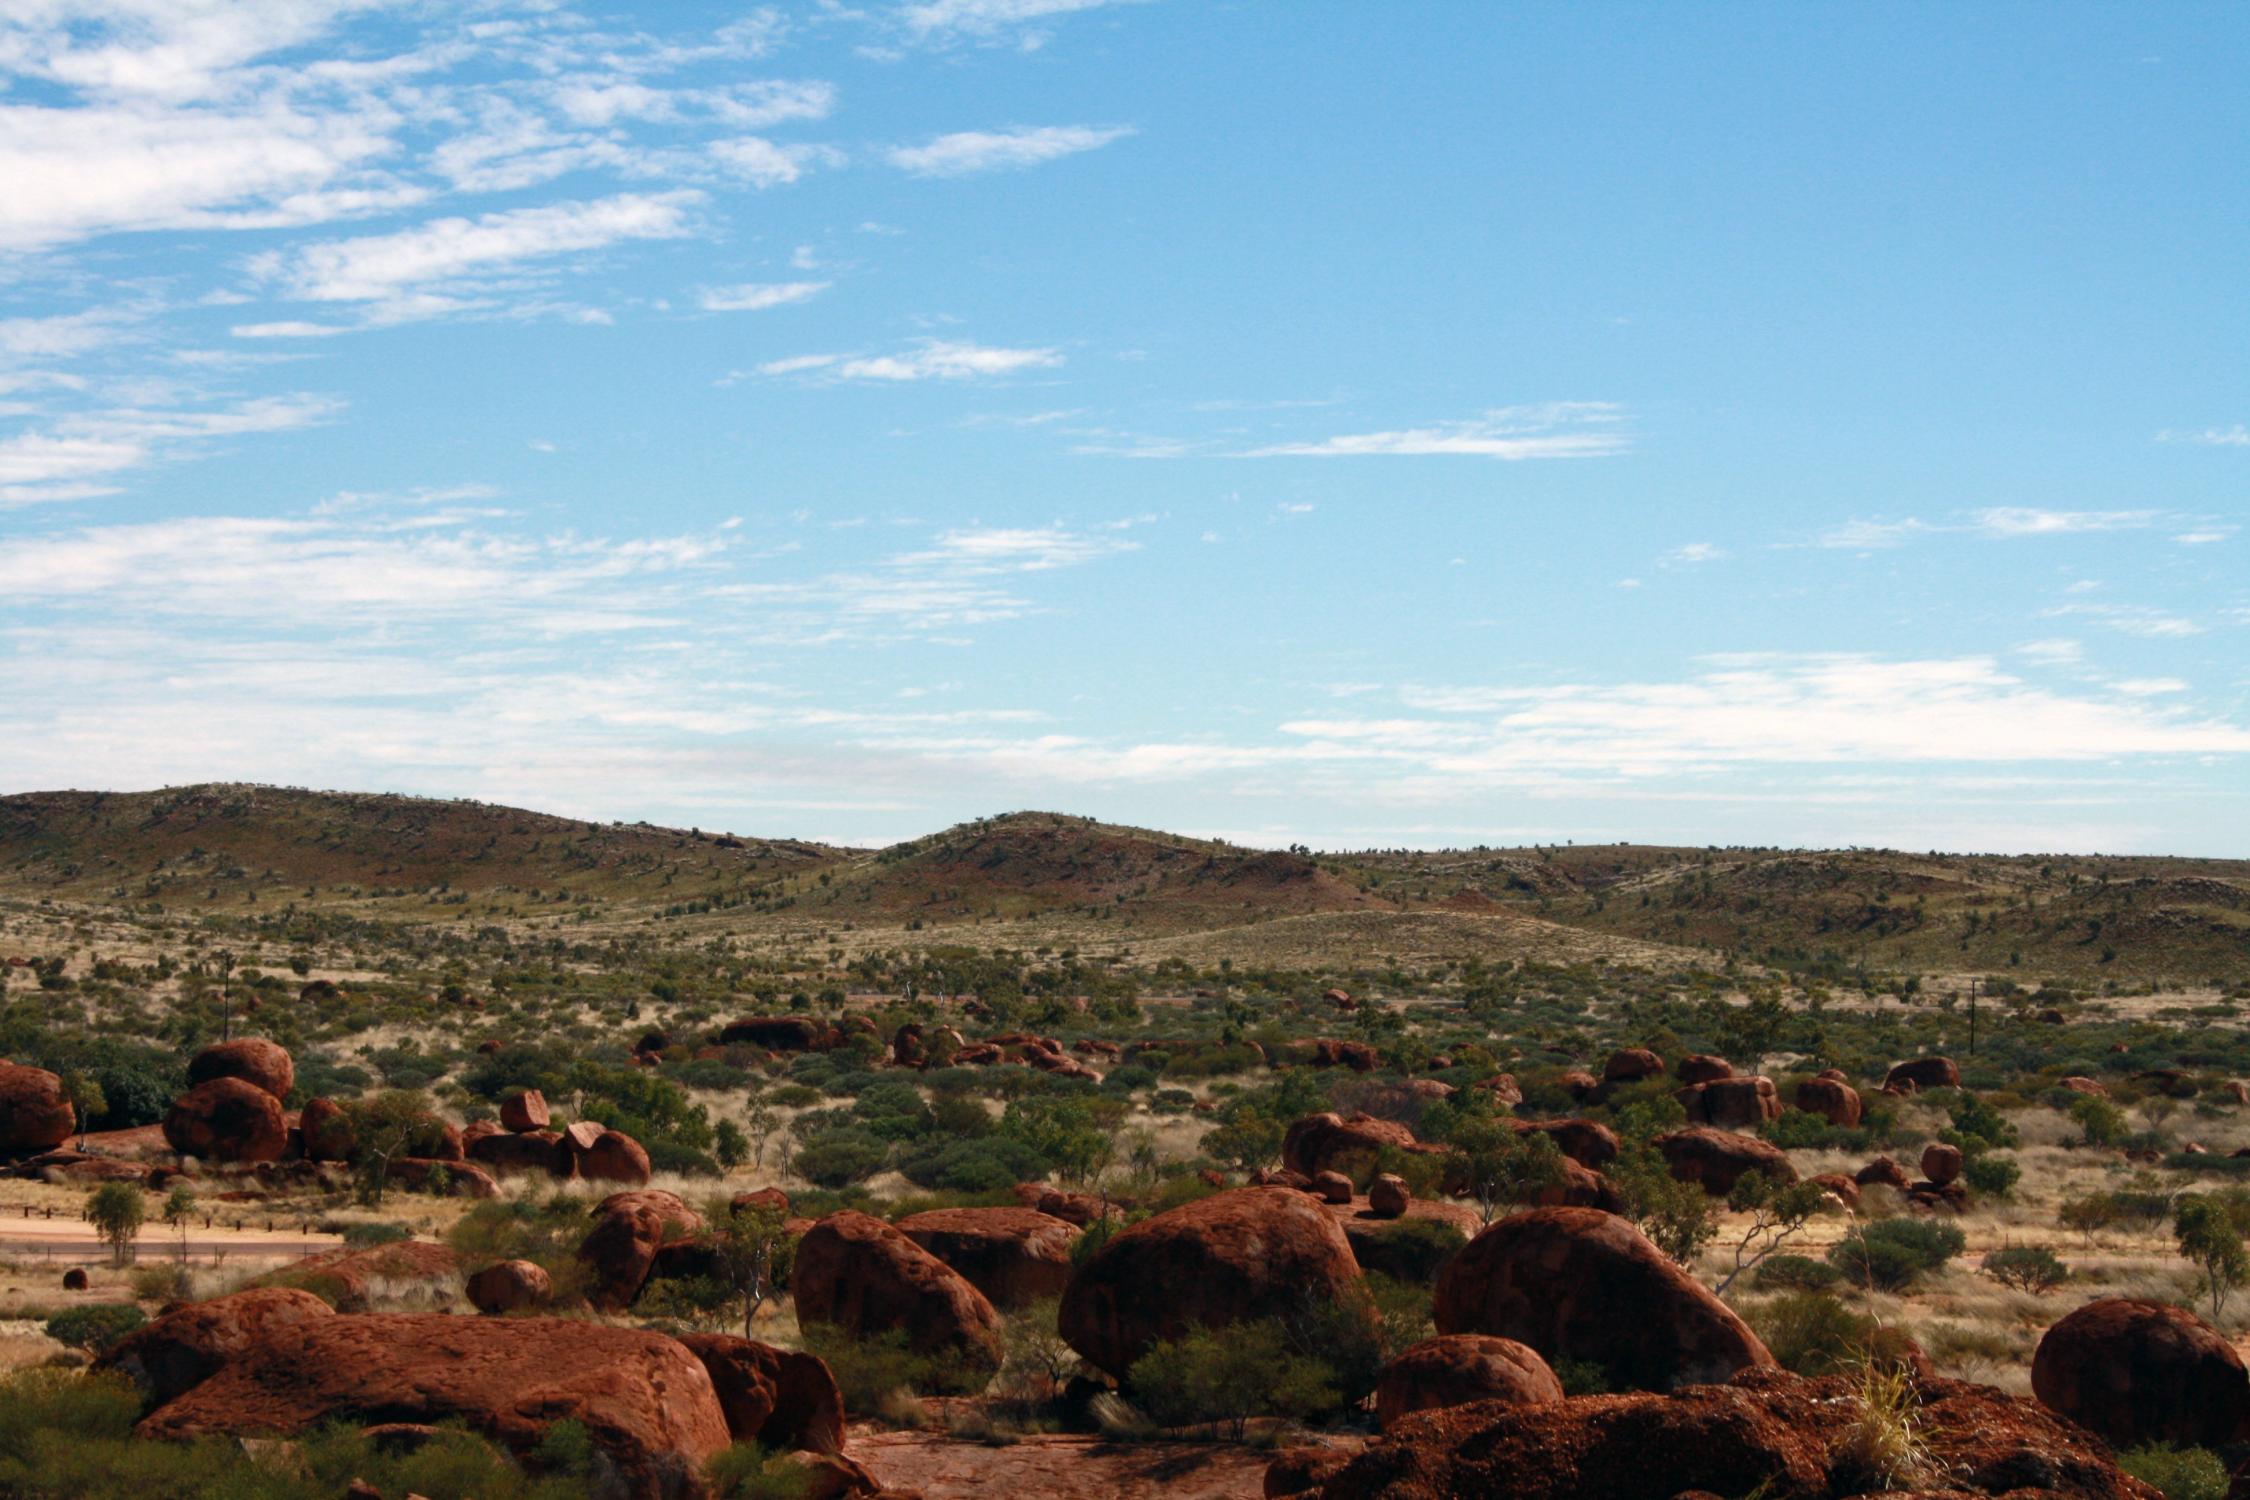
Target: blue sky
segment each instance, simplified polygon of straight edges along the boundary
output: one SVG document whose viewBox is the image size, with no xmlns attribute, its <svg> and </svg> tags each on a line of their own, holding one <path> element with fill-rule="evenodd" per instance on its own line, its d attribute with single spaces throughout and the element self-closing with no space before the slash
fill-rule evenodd
<svg viewBox="0 0 2250 1500">
<path fill-rule="evenodd" d="M 955 0 L 743 6 L 262 0 L 11 0 L 0 28 L 0 786 L 132 788 L 215 778 L 462 795 L 574 813 L 872 842 L 1010 808 L 1046 807 L 1257 842 L 1340 847 L 1611 840 L 2250 854 L 2250 13 L 2233 6 L 1514 6 Z"/>
</svg>

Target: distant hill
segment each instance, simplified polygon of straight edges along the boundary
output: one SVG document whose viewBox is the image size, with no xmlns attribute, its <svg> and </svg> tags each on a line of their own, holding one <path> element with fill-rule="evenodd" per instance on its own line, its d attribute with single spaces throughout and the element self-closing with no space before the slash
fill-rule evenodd
<svg viewBox="0 0 2250 1500">
<path fill-rule="evenodd" d="M 175 906 L 234 905 L 261 891 L 312 902 L 412 893 L 559 892 L 603 900 L 659 900 L 670 890 L 752 886 L 834 861 L 840 852 L 820 845 L 635 825 L 593 823 L 476 802 L 216 783 L 142 793 L 42 792 L 0 798 L 0 890 L 85 900 Z"/>
<path fill-rule="evenodd" d="M 164 911 L 237 911 L 279 903 L 405 920 L 677 922 L 679 938 L 827 930 L 974 943 L 1090 940 L 1182 955 L 1210 952 L 1248 963 L 1346 951 L 1707 961 L 1723 953 L 1754 963 L 2120 981 L 2250 979 L 2250 861 L 1591 845 L 1469 850 L 1269 851 L 1039 811 L 981 819 L 877 851 L 640 824 L 593 823 L 476 802 L 223 784 L 136 793 L 42 792 L 0 798 L 0 894 Z"/>
</svg>

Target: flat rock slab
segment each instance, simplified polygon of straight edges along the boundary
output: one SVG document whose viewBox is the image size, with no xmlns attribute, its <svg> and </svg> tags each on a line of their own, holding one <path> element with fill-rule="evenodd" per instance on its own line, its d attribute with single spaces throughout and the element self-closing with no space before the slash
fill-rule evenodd
<svg viewBox="0 0 2250 1500">
<path fill-rule="evenodd" d="M 928 1500 L 992 1500 L 992 1496 L 1099 1496 L 1106 1500 L 1261 1500 L 1272 1453 L 1237 1443 L 1119 1442 L 1090 1435 L 1032 1435 L 1005 1447 L 988 1447 L 929 1432 L 854 1430 L 848 1435 L 847 1452 L 888 1488 L 917 1492 Z"/>
</svg>

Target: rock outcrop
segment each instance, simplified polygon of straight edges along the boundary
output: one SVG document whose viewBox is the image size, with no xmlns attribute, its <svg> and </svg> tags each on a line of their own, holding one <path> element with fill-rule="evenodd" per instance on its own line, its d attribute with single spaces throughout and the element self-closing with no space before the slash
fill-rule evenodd
<svg viewBox="0 0 2250 1500">
<path fill-rule="evenodd" d="M 1662 1134 L 1652 1142 L 1677 1180 L 1697 1183 L 1713 1196 L 1724 1197 L 1731 1193 L 1742 1176 L 1752 1171 L 1761 1171 L 1783 1183 L 1795 1183 L 1798 1175 L 1784 1152 L 1763 1139 L 1701 1126 L 1691 1126 Z"/>
<path fill-rule="evenodd" d="M 2047 1329 L 2032 1362 L 2031 1383 L 2039 1402 L 2124 1449 L 2153 1443 L 2187 1447 L 2216 1447 L 2250 1438 L 2250 1375 L 2229 1340 L 2191 1313 L 2163 1303 L 2113 1298 L 2087 1303 Z"/>
<path fill-rule="evenodd" d="M 1412 1412 L 1479 1401 L 1498 1401 L 1513 1405 L 1533 1405 L 1563 1400 L 1563 1385 L 1537 1352 L 1514 1340 L 1478 1334 L 1452 1334 L 1427 1339 L 1408 1348 L 1384 1367 L 1375 1390 L 1377 1420 L 1386 1432 Z"/>
<path fill-rule="evenodd" d="M 236 1077 L 221 1077 L 196 1085 L 174 1101 L 161 1127 L 165 1140 L 179 1154 L 217 1162 L 256 1162 L 279 1161 L 288 1143 L 288 1127 L 279 1099 L 261 1086 Z"/>
<path fill-rule="evenodd" d="M 1082 1232 L 1078 1226 L 1035 1209 L 998 1207 L 933 1210 L 899 1219 L 895 1228 L 964 1277 L 1000 1309 L 1018 1309 L 1045 1298 L 1059 1298 L 1072 1275 L 1072 1248 Z"/>
<path fill-rule="evenodd" d="M 845 1211 L 820 1219 L 799 1243 L 792 1272 L 792 1287 L 800 1323 L 827 1323 L 856 1338 L 902 1329 L 915 1352 L 943 1356 L 966 1370 L 994 1371 L 1000 1362 L 999 1318 L 990 1301 L 973 1284 L 896 1228 L 863 1212 Z"/>
<path fill-rule="evenodd" d="M 1302 1192 L 1269 1187 L 1233 1189 L 1155 1215 L 1117 1234 L 1079 1268 L 1063 1298 L 1058 1318 L 1061 1335 L 1088 1363 L 1119 1377 L 1156 1342 L 1179 1337 L 1198 1326 L 1213 1327 L 1283 1315 L 1348 1298 L 1360 1282 L 1360 1269 L 1334 1212 Z"/>
<path fill-rule="evenodd" d="M 286 1098 L 294 1084 L 295 1072 L 293 1059 L 288 1051 L 272 1041 L 261 1039 L 241 1039 L 214 1044 L 203 1049 L 188 1063 L 187 1080 L 191 1087 L 222 1078 L 236 1078 L 255 1085 L 280 1100 Z"/>
<path fill-rule="evenodd" d="M 1521 1213 L 1489 1226 L 1452 1259 L 1438 1279 L 1432 1317 L 1440 1334 L 1477 1333 L 1520 1341 L 1554 1365 L 1567 1361 L 1597 1364 L 1617 1389 L 1663 1390 L 1729 1376 L 1743 1369 L 1773 1363 L 1764 1345 L 1731 1309 L 1687 1275 L 1622 1218 L 1590 1208 L 1544 1208 Z"/>
<path fill-rule="evenodd" d="M 28 1156 L 52 1150 L 66 1142 L 76 1127 L 76 1114 L 59 1076 L 47 1070 L 0 1061 L 0 1157 Z"/>
</svg>

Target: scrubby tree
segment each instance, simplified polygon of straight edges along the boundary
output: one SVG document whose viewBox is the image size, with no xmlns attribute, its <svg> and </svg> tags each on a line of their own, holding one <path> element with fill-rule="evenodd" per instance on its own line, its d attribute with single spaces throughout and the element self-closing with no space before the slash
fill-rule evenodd
<svg viewBox="0 0 2250 1500">
<path fill-rule="evenodd" d="M 123 1266 L 133 1258 L 136 1237 L 145 1220 L 145 1207 L 140 1187 L 129 1182 L 111 1182 L 98 1187 L 89 1197 L 86 1213 L 101 1240 L 109 1247 L 113 1265 Z"/>
<path fill-rule="evenodd" d="M 784 1217 L 778 1210 L 763 1204 L 736 1208 L 722 1199 L 711 1204 L 711 1218 L 723 1225 L 714 1241 L 714 1265 L 717 1276 L 741 1304 L 744 1337 L 752 1337 L 756 1312 L 787 1283 L 796 1241 L 787 1231 Z"/>
<path fill-rule="evenodd" d="M 2191 1195 L 2180 1200 L 2175 1212 L 2174 1227 L 2179 1252 L 2199 1270 L 2199 1290 L 2209 1297 L 2213 1321 L 2220 1319 L 2230 1295 L 2250 1274 L 2250 1252 L 2245 1249 L 2243 1232 L 2225 1203 L 2212 1196 Z"/>
<path fill-rule="evenodd" d="M 179 1237 L 179 1259 L 184 1266 L 187 1259 L 187 1236 L 190 1223 L 197 1209 L 197 1198 L 184 1182 L 175 1184 L 163 1204 L 161 1214 L 164 1222 L 175 1230 Z"/>
<path fill-rule="evenodd" d="M 1827 1205 L 1827 1190 L 1811 1182 L 1785 1183 L 1762 1171 L 1745 1172 L 1729 1195 L 1728 1206 L 1734 1213 L 1748 1215 L 1748 1223 L 1733 1245 L 1733 1266 L 1715 1289 L 1722 1297 L 1743 1273 L 1752 1269 L 1801 1231 Z"/>
</svg>

